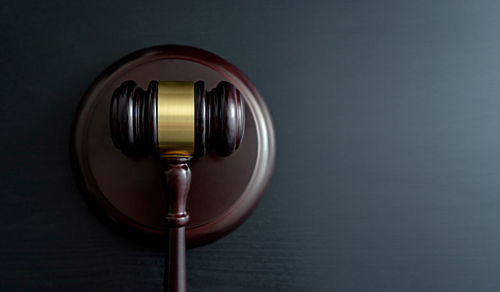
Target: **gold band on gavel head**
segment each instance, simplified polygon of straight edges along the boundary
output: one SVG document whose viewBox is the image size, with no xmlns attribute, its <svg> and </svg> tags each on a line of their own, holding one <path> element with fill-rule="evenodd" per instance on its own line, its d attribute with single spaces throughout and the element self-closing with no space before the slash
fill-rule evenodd
<svg viewBox="0 0 500 292">
<path fill-rule="evenodd" d="M 161 157 L 193 157 L 195 148 L 195 113 L 194 82 L 183 82 L 161 81 L 158 84 L 157 111 L 157 119 L 158 149 Z"/>
</svg>

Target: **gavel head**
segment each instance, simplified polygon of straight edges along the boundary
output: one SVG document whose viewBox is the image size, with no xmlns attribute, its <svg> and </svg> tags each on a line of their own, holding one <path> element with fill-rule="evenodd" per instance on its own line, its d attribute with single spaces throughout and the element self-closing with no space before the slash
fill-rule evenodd
<svg viewBox="0 0 500 292">
<path fill-rule="evenodd" d="M 127 81 L 114 91 L 112 98 L 110 112 L 110 119 L 111 135 L 115 146 L 127 155 L 135 157 L 147 154 L 153 154 L 166 158 L 186 158 L 202 156 L 209 152 L 214 151 L 221 156 L 227 156 L 233 153 L 239 146 L 243 137 L 245 126 L 245 118 L 244 103 L 240 93 L 230 82 L 221 82 L 212 91 L 206 91 L 202 81 L 190 82 L 151 81 L 147 90 L 143 90 L 133 81 Z"/>
</svg>

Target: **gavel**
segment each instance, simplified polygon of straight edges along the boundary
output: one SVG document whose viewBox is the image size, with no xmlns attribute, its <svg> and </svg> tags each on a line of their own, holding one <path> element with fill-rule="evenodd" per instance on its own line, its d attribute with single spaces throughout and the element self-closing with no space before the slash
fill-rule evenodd
<svg viewBox="0 0 500 292">
<path fill-rule="evenodd" d="M 142 89 L 133 81 L 125 81 L 112 94 L 110 113 L 110 124 L 112 140 L 115 146 L 128 156 L 137 159 L 146 155 L 153 155 L 164 163 L 164 187 L 168 206 L 164 219 L 168 237 L 168 246 L 165 265 L 164 291 L 177 292 L 186 291 L 185 252 L 185 230 L 189 217 L 186 206 L 191 180 L 191 172 L 187 163 L 194 157 L 200 157 L 212 152 L 223 157 L 228 156 L 237 150 L 243 138 L 245 126 L 245 106 L 241 94 L 231 83 L 223 81 L 210 91 L 205 90 L 204 81 L 150 81 L 147 90 Z"/>
</svg>

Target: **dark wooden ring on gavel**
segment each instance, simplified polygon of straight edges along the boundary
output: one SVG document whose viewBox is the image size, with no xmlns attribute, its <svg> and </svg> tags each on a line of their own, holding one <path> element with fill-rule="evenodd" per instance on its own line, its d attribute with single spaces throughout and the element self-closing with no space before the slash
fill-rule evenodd
<svg viewBox="0 0 500 292">
<path fill-rule="evenodd" d="M 203 81 L 194 82 L 194 156 L 199 157 L 214 150 L 219 156 L 227 156 L 233 153 L 239 146 L 243 137 L 245 126 L 245 115 L 243 99 L 240 93 L 231 83 L 223 81 L 210 91 L 205 90 Z M 128 156 L 140 156 L 148 153 L 157 155 L 159 150 L 158 135 L 158 81 L 151 81 L 147 90 L 143 90 L 133 81 L 125 81 L 113 93 L 110 111 L 111 136 L 116 147 Z"/>
</svg>

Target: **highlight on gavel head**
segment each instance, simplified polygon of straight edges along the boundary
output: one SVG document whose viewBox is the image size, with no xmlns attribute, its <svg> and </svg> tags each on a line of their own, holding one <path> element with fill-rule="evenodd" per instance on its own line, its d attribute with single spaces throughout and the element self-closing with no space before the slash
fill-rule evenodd
<svg viewBox="0 0 500 292">
<path fill-rule="evenodd" d="M 185 158 L 202 156 L 209 152 L 214 151 L 221 156 L 228 156 L 238 149 L 243 137 L 245 126 L 245 115 L 244 102 L 240 93 L 231 83 L 223 81 L 210 91 L 206 91 L 202 81 L 195 82 L 177 81 L 151 81 L 147 90 L 143 90 L 133 81 L 125 81 L 114 91 L 111 102 L 110 115 L 110 121 L 111 135 L 115 146 L 127 155 L 135 157 L 147 154 L 154 154 L 164 158 Z"/>
</svg>

